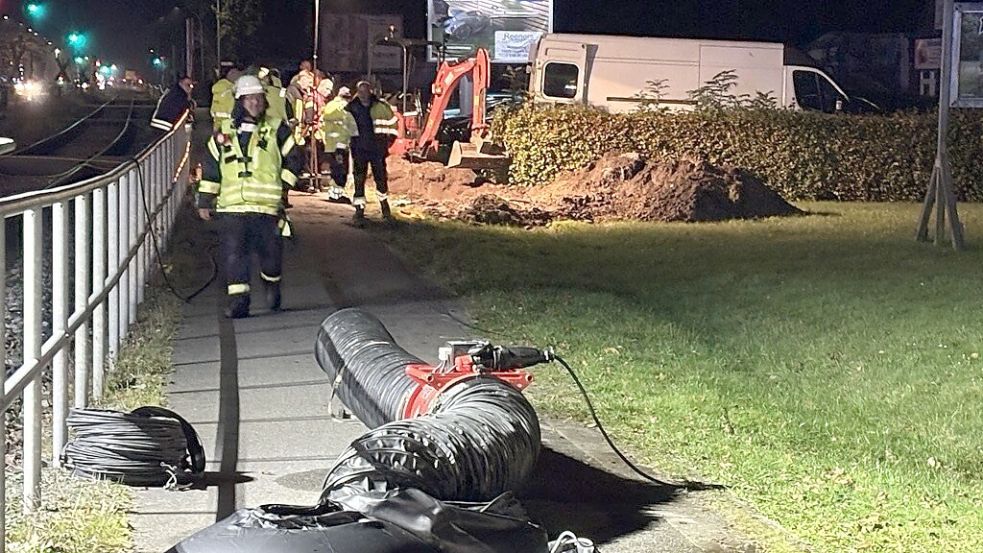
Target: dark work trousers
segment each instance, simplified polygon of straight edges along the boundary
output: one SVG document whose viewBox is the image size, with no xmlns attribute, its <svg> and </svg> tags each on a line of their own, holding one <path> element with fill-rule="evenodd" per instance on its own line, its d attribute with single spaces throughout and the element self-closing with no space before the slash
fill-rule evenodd
<svg viewBox="0 0 983 553">
<path fill-rule="evenodd" d="M 221 253 L 230 299 L 236 296 L 244 296 L 248 305 L 251 258 L 251 254 L 256 253 L 259 258 L 262 281 L 269 283 L 277 283 L 281 280 L 283 246 L 276 216 L 261 214 L 227 214 L 220 214 L 220 221 L 222 225 Z"/>
<path fill-rule="evenodd" d="M 338 148 L 328 156 L 331 168 L 331 175 L 332 179 L 337 186 L 343 188 L 346 186 L 349 172 L 349 154 L 347 149 Z M 364 180 L 363 182 L 363 192 L 364 190 Z"/>
<path fill-rule="evenodd" d="M 388 187 L 388 180 L 385 156 L 384 154 L 378 154 L 373 156 L 353 155 L 353 173 L 355 188 L 353 202 L 357 207 L 360 199 L 364 206 L 365 190 L 365 184 L 367 177 L 369 165 L 371 165 L 373 177 L 380 200 L 383 201 L 387 199 Z"/>
</svg>

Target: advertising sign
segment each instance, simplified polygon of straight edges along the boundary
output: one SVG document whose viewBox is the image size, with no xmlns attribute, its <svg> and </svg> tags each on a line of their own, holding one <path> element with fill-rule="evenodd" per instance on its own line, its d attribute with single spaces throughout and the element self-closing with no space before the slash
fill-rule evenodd
<svg viewBox="0 0 983 553">
<path fill-rule="evenodd" d="M 428 40 L 445 43 L 447 56 L 451 58 L 469 57 L 479 47 L 487 49 L 493 63 L 528 63 L 530 49 L 543 34 L 553 32 L 553 0 L 429 0 L 428 11 Z M 436 59 L 436 52 L 431 48 L 430 56 L 432 61 Z"/>
<path fill-rule="evenodd" d="M 915 39 L 915 45 L 914 66 L 916 70 L 937 70 L 941 68 L 942 52 L 943 46 L 941 37 L 933 39 Z"/>
<path fill-rule="evenodd" d="M 390 25 L 396 26 L 396 36 L 402 36 L 403 22 L 401 15 L 376 15 L 324 13 L 321 18 L 321 53 L 320 60 L 324 69 L 332 73 L 367 73 L 370 69 L 375 72 L 399 71 L 401 67 L 401 48 L 375 44 L 388 35 Z"/>
<path fill-rule="evenodd" d="M 956 107 L 964 107 L 983 108 L 983 3 L 956 3 L 955 8 L 953 26 L 952 64 L 953 68 L 951 80 L 952 92 L 952 105 Z"/>
</svg>

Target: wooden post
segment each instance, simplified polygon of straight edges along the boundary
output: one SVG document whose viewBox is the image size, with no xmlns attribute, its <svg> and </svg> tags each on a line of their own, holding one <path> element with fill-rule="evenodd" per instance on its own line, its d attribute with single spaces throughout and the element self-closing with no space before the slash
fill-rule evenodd
<svg viewBox="0 0 983 553">
<path fill-rule="evenodd" d="M 953 189 L 951 167 L 947 150 L 947 135 L 948 131 L 952 89 L 952 54 L 954 15 L 954 0 L 944 0 L 943 39 L 943 52 L 940 79 L 938 135 L 937 142 L 937 153 L 930 182 L 928 186 L 916 236 L 918 241 L 929 241 L 928 231 L 933 209 L 936 208 L 936 230 L 934 240 L 936 245 L 944 244 L 947 227 L 954 248 L 958 251 L 964 248 L 963 229 L 958 215 L 955 195 Z"/>
</svg>

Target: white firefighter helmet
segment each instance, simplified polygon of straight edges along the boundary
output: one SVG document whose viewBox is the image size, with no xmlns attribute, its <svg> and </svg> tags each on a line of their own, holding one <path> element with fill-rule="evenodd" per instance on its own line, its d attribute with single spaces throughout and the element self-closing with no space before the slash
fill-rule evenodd
<svg viewBox="0 0 983 553">
<path fill-rule="evenodd" d="M 265 90 L 260 80 L 256 76 L 250 75 L 245 75 L 238 78 L 235 83 L 235 98 L 238 99 L 246 95 L 259 94 L 265 94 Z"/>
<path fill-rule="evenodd" d="M 326 97 L 330 96 L 334 88 L 334 84 L 332 80 L 327 78 L 323 78 L 318 85 L 317 91 L 322 97 Z"/>
</svg>

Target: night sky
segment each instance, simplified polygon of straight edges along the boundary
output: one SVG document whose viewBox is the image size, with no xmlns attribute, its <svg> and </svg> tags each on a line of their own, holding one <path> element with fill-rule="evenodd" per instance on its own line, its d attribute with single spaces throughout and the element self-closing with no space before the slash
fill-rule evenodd
<svg viewBox="0 0 983 553">
<path fill-rule="evenodd" d="M 737 38 L 781 41 L 802 45 L 829 31 L 916 32 L 930 28 L 933 0 L 893 0 L 887 3 L 861 0 L 555 0 L 555 31 L 716 38 Z M 74 28 L 90 32 L 90 52 L 129 67 L 145 68 L 149 60 L 148 47 L 171 50 L 162 37 L 177 37 L 177 44 L 184 44 L 180 15 L 172 11 L 178 0 L 44 0 L 49 6 L 48 17 L 34 26 L 56 42 Z M 263 28 L 256 36 L 258 50 L 269 56 L 292 59 L 306 54 L 310 49 L 298 21 L 312 17 L 313 0 L 266 0 L 267 14 Z M 322 0 L 322 6 L 335 10 L 403 14 L 408 35 L 422 37 L 426 31 L 426 0 Z M 21 2 L 16 0 L 0 0 L 0 12 L 21 15 Z"/>
</svg>

